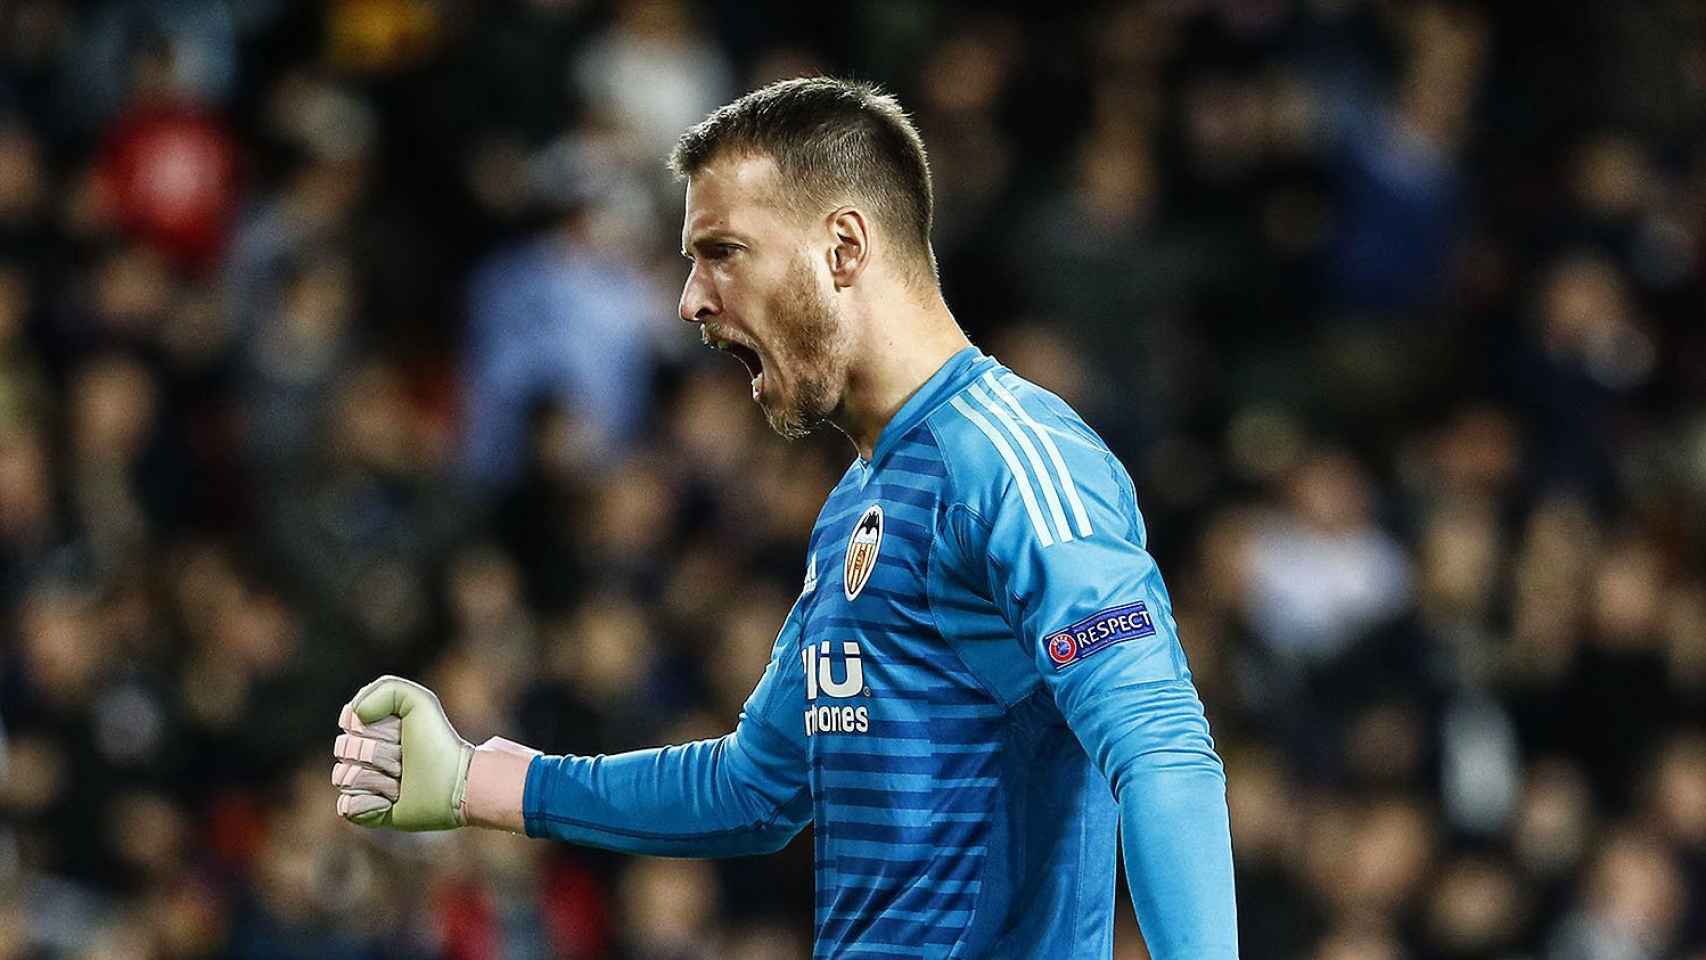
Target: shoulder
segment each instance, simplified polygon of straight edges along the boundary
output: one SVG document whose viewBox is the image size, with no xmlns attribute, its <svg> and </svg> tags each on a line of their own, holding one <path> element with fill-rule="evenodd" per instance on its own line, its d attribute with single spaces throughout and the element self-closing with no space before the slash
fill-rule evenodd
<svg viewBox="0 0 1706 960">
<path fill-rule="evenodd" d="M 952 498 L 976 509 L 1028 488 L 1033 496 L 1045 500 L 1051 492 L 1069 508 L 1074 495 L 1081 495 L 1084 488 L 1116 483 L 1117 462 L 1099 435 L 1060 397 L 1003 367 L 996 367 L 961 390 L 935 411 L 929 421 L 949 473 L 948 483 Z"/>
</svg>

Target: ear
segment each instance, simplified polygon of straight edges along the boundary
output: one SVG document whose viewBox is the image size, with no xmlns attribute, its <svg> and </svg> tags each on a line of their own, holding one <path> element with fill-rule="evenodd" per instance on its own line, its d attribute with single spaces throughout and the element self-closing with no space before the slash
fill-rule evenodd
<svg viewBox="0 0 1706 960">
<path fill-rule="evenodd" d="M 869 263 L 872 253 L 872 239 L 867 218 L 858 208 L 842 207 L 828 215 L 826 222 L 830 232 L 832 243 L 827 253 L 829 271 L 836 287 L 843 288 L 852 286 Z"/>
</svg>

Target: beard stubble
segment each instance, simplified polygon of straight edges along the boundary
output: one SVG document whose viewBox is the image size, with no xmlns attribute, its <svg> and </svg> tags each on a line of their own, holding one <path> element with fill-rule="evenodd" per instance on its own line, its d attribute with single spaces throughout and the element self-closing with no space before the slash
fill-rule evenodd
<svg viewBox="0 0 1706 960">
<path fill-rule="evenodd" d="M 831 303 L 820 293 L 807 263 L 799 260 L 789 268 L 781 288 L 772 299 L 768 311 L 775 323 L 774 360 L 790 372 L 785 394 L 778 380 L 776 403 L 760 402 L 771 428 L 787 439 L 800 439 L 830 422 L 840 403 L 849 359 L 844 326 Z"/>
</svg>

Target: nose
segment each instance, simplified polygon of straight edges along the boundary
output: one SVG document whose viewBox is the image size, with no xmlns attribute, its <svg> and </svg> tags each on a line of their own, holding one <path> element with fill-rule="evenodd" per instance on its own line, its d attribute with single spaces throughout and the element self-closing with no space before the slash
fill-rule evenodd
<svg viewBox="0 0 1706 960">
<path fill-rule="evenodd" d="M 690 323 L 702 324 L 709 318 L 720 313 L 720 305 L 715 289 L 698 264 L 694 264 L 691 268 L 682 293 L 678 308 L 681 319 Z"/>
</svg>

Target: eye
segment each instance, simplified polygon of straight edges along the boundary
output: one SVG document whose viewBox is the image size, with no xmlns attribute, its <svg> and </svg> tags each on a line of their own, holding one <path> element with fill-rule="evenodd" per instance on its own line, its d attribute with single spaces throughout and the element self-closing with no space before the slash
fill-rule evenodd
<svg viewBox="0 0 1706 960">
<path fill-rule="evenodd" d="M 702 242 L 693 248 L 698 254 L 685 252 L 682 254 L 691 262 L 695 263 L 700 261 L 717 262 L 729 260 L 735 255 L 745 250 L 744 245 L 733 241 L 722 241 L 718 242 Z"/>
</svg>

